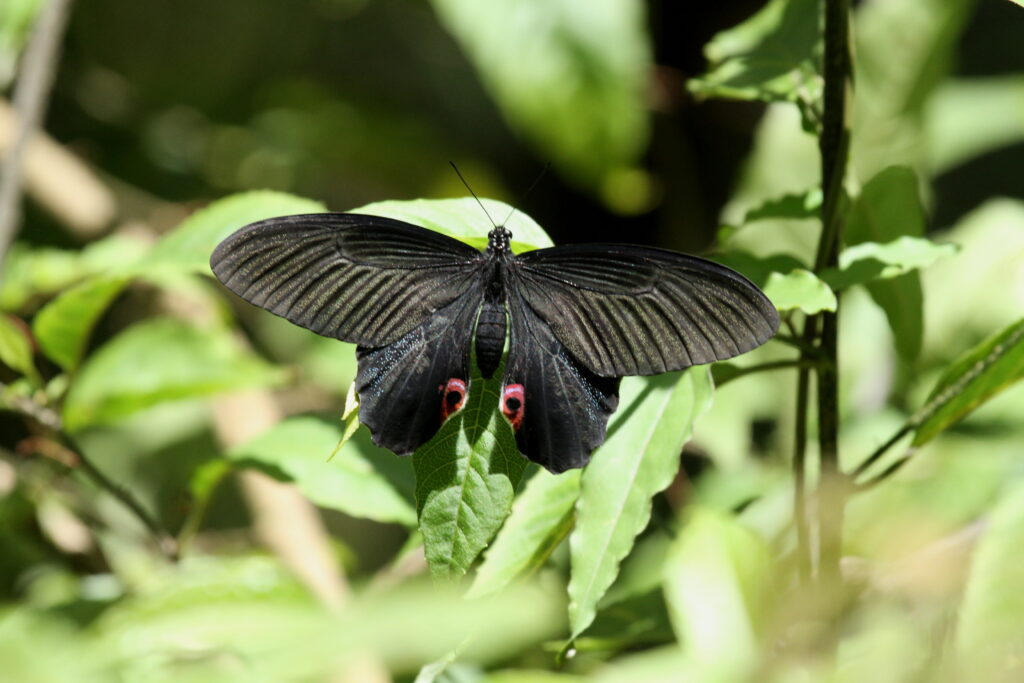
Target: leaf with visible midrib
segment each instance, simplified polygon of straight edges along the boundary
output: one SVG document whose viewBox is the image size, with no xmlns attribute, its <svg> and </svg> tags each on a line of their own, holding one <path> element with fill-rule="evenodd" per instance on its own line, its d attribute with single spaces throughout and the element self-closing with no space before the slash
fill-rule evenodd
<svg viewBox="0 0 1024 683">
<path fill-rule="evenodd" d="M 1022 319 L 967 352 L 951 365 L 940 378 L 932 392 L 928 402 L 914 420 L 917 425 L 913 443 L 915 447 L 924 444 L 996 395 L 1024 377 L 1024 319 Z"/>
<path fill-rule="evenodd" d="M 472 378 L 466 406 L 443 425 L 437 435 L 413 454 L 413 463 L 416 474 L 416 497 L 427 562 L 434 577 L 446 579 L 459 579 L 494 536 L 509 513 L 516 488 L 528 462 L 518 451 L 511 428 L 498 411 L 502 371 L 500 367 L 490 381 L 476 375 Z"/>
<path fill-rule="evenodd" d="M 516 579 L 528 574 L 540 567 L 553 550 L 568 534 L 575 519 L 574 505 L 579 495 L 581 469 L 555 475 L 541 469 L 529 480 L 523 491 L 516 499 L 511 512 L 477 572 L 475 582 L 466 597 L 476 597 L 498 591 Z"/>
<path fill-rule="evenodd" d="M 570 538 L 572 574 L 569 585 L 570 602 L 569 611 L 573 637 L 579 635 L 594 620 L 597 605 L 617 576 L 620 562 L 630 552 L 637 534 L 643 530 L 650 518 L 651 498 L 670 484 L 678 472 L 681 450 L 691 434 L 694 421 L 710 404 L 712 389 L 708 368 L 700 367 L 681 372 L 642 378 L 626 378 L 621 385 L 622 404 L 611 425 L 608 440 L 595 454 L 582 476 L 582 491 L 577 507 L 577 525 Z"/>
</svg>

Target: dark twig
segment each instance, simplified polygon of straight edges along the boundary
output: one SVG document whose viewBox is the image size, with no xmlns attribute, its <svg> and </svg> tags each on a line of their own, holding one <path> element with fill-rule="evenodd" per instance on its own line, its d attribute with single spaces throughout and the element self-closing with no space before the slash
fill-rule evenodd
<svg viewBox="0 0 1024 683">
<path fill-rule="evenodd" d="M 39 128 L 43 120 L 58 58 L 60 45 L 72 0 L 50 0 L 42 10 L 26 49 L 14 91 L 14 106 L 17 117 L 17 127 L 12 146 L 4 159 L 0 176 L 0 263 L 2 263 L 7 250 L 15 235 L 20 217 L 20 203 L 25 152 L 32 137 Z"/>
<path fill-rule="evenodd" d="M 146 528 L 153 538 L 161 552 L 172 561 L 178 561 L 178 545 L 174 537 L 170 535 L 127 489 L 123 488 L 108 477 L 87 457 L 70 435 L 62 432 L 56 435 L 62 445 L 74 454 L 78 462 L 77 468 L 82 472 L 101 489 L 115 498 L 133 513 Z"/>
<path fill-rule="evenodd" d="M 824 30 L 824 106 L 823 127 L 819 142 L 821 161 L 823 196 L 822 216 L 823 230 L 816 257 L 815 272 L 838 265 L 843 219 L 843 187 L 849 147 L 849 124 L 847 116 L 847 95 L 850 84 L 850 48 L 849 44 L 850 0 L 824 0 L 825 21 Z M 840 561 L 846 486 L 839 465 L 838 440 L 839 421 L 838 406 L 838 305 L 836 312 L 823 312 L 820 347 L 827 361 L 818 367 L 817 395 L 819 424 L 820 475 L 818 494 L 819 543 L 820 547 L 819 578 L 824 585 L 835 586 L 841 580 Z"/>
<path fill-rule="evenodd" d="M 130 492 L 110 479 L 89 459 L 71 436 L 62 429 L 59 418 L 53 411 L 30 400 L 20 398 L 9 403 L 9 407 L 34 423 L 47 433 L 47 437 L 31 437 L 25 440 L 18 451 L 23 452 L 31 451 L 42 454 L 72 470 L 79 470 L 99 488 L 117 499 L 139 520 L 151 535 L 161 552 L 172 561 L 178 561 L 178 543 L 156 520 Z M 5 388 L 0 384 L 0 392 Z"/>
</svg>

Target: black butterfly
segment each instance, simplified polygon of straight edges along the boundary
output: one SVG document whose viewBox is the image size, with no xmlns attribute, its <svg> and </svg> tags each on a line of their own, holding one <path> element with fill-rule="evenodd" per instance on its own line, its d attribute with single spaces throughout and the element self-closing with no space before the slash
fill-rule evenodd
<svg viewBox="0 0 1024 683">
<path fill-rule="evenodd" d="M 471 343 L 475 344 L 476 365 L 486 379 L 499 367 L 509 329 L 511 333 L 500 408 L 514 429 L 520 452 L 554 473 L 584 466 L 605 437 L 607 420 L 617 406 L 620 377 L 662 373 L 733 357 L 756 347 L 772 337 L 778 326 L 777 310 L 757 287 L 731 269 L 703 259 L 661 249 L 619 244 L 566 245 L 515 254 L 510 249 L 511 233 L 501 225 L 490 231 L 485 252 L 445 235 L 393 219 L 358 214 L 328 213 L 279 217 L 247 225 L 223 241 L 212 254 L 211 266 L 218 279 L 241 298 L 321 335 L 357 344 L 360 419 L 370 430 L 376 444 L 406 455 L 430 439 L 446 418 L 463 406 L 469 388 Z"/>
</svg>

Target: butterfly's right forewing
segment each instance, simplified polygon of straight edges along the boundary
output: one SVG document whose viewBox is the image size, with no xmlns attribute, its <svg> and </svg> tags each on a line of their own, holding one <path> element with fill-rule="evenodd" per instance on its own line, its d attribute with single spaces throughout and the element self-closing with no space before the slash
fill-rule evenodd
<svg viewBox="0 0 1024 683">
<path fill-rule="evenodd" d="M 222 242 L 212 254 L 211 269 L 223 284 L 244 299 L 321 335 L 376 348 L 400 339 L 425 322 L 434 313 L 462 297 L 476 281 L 483 254 L 468 245 L 441 234 L 388 218 L 340 213 L 328 213 L 280 217 L 248 225 Z"/>
</svg>

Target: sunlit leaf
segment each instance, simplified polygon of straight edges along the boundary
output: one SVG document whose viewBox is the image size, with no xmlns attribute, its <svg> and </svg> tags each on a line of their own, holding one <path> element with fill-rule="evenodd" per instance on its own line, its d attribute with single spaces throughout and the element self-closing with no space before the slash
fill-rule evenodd
<svg viewBox="0 0 1024 683">
<path fill-rule="evenodd" d="M 104 345 L 85 362 L 69 391 L 64 409 L 65 426 L 72 431 L 94 424 L 108 423 L 162 402 L 203 396 L 250 387 L 272 384 L 282 379 L 282 373 L 240 346 L 228 331 L 220 328 L 201 329 L 174 319 L 153 319 L 134 325 Z"/>
<path fill-rule="evenodd" d="M 929 171 L 934 175 L 939 175 L 972 159 L 1024 140 L 1024 119 L 1019 115 L 1024 102 L 1024 77 L 1018 74 L 993 77 L 951 80 L 943 83 L 928 102 L 925 111 L 926 150 Z"/>
<path fill-rule="evenodd" d="M 747 211 L 743 223 L 748 223 L 768 219 L 805 219 L 818 218 L 820 214 L 822 195 L 820 188 L 801 194 L 788 194 L 765 201 L 760 205 Z"/>
<path fill-rule="evenodd" d="M 846 243 L 851 246 L 867 242 L 886 244 L 905 236 L 923 238 L 925 226 L 925 214 L 919 195 L 917 175 L 910 168 L 894 166 L 880 172 L 868 182 L 850 208 L 844 234 Z M 919 276 L 915 271 L 885 280 L 874 280 L 867 283 L 868 292 L 886 315 L 899 353 L 907 361 L 914 361 L 919 353 L 923 334 L 923 295 Z"/>
<path fill-rule="evenodd" d="M 888 279 L 900 276 L 915 270 L 926 268 L 942 258 L 955 254 L 957 250 L 956 244 L 937 244 L 925 238 L 904 236 L 885 244 L 873 242 L 864 242 L 848 248 L 840 254 L 839 267 L 822 272 L 822 279 L 834 289 L 842 289 L 880 279 Z"/>
<path fill-rule="evenodd" d="M 1020 550 L 1024 542 L 1024 488 L 1019 483 L 1006 490 L 1001 500 L 987 517 L 980 541 L 975 551 L 957 622 L 955 650 L 969 675 L 963 680 L 1016 680 L 1024 673 L 1024 595 L 1016 588 L 1024 583 L 1024 564 L 1020 560 Z"/>
<path fill-rule="evenodd" d="M 48 614 L 23 608 L 0 613 L 0 658 L 3 662 L 3 677 L 10 681 L 80 681 L 84 683 L 103 683 L 109 680 L 109 656 L 94 647 L 64 620 Z M 59 650 L 63 654 L 55 658 L 52 653 Z"/>
<path fill-rule="evenodd" d="M 593 0 L 582 4 L 573 0 L 432 0 L 441 21 L 459 41 L 510 124 L 532 140 L 559 170 L 597 190 L 613 170 L 634 164 L 648 136 L 645 95 L 652 61 L 642 3 L 626 0 Z"/>
<path fill-rule="evenodd" d="M 31 247 L 25 244 L 17 243 L 12 246 L 2 267 L 4 276 L 0 281 L 0 310 L 19 310 L 35 299 L 47 298 L 89 277 L 107 275 L 134 263 L 146 252 L 146 247 L 140 240 L 118 235 L 114 235 L 94 242 L 79 251 Z"/>
<path fill-rule="evenodd" d="M 489 599 L 463 600 L 458 593 L 419 581 L 354 597 L 340 616 L 318 605 L 273 559 L 262 557 L 222 558 L 197 557 L 189 559 L 180 567 L 156 570 L 136 594 L 107 611 L 91 628 L 89 643 L 108 653 L 121 680 L 180 680 L 182 667 L 187 663 L 188 680 L 244 680 L 255 670 L 260 680 L 320 680 L 334 676 L 369 656 L 396 674 L 411 673 L 460 646 L 466 661 L 485 662 L 507 657 L 556 633 L 561 626 L 564 603 L 557 594 L 531 586 L 515 587 Z M 421 618 L 444 614 L 443 618 Z"/>
<path fill-rule="evenodd" d="M 179 271 L 209 274 L 209 257 L 217 244 L 238 229 L 249 223 L 268 218 L 285 215 L 323 212 L 325 208 L 321 203 L 281 192 L 265 191 L 253 191 L 229 196 L 214 202 L 193 214 L 156 244 L 139 269 L 142 273 L 151 268 L 169 268 Z"/>
<path fill-rule="evenodd" d="M 671 616 L 679 641 L 696 660 L 713 666 L 725 680 L 733 680 L 727 676 L 745 673 L 755 662 L 760 650 L 759 637 L 771 583 L 771 553 L 763 540 L 726 515 L 697 507 L 691 514 L 686 526 L 673 543 L 663 572 L 664 588 Z"/>
<path fill-rule="evenodd" d="M 22 328 L 10 317 L 0 314 L 0 362 L 17 371 L 38 385 L 41 381 L 33 360 L 33 354 L 31 344 L 27 334 L 27 329 Z"/>
<path fill-rule="evenodd" d="M 82 358 L 91 333 L 98 320 L 131 279 L 127 276 L 115 275 L 94 277 L 64 292 L 41 310 L 33 320 L 33 330 L 44 353 L 67 371 L 76 369 Z"/>
<path fill-rule="evenodd" d="M 444 424 L 432 440 L 418 449 L 412 458 L 416 476 L 416 498 L 428 565 L 436 578 L 459 579 L 494 536 L 510 511 L 515 490 L 528 462 L 519 452 L 510 426 L 498 410 L 502 373 L 499 367 L 494 379 L 484 380 L 477 373 L 473 377 L 466 406 Z"/>
<path fill-rule="evenodd" d="M 375 465 L 374 457 L 368 457 L 367 450 L 376 450 L 375 457 L 397 459 L 392 453 L 348 440 L 335 456 L 330 458 L 343 432 L 341 423 L 313 417 L 294 417 L 277 424 L 267 432 L 231 450 L 227 456 L 238 465 L 258 468 L 280 480 L 293 482 L 305 496 L 318 505 L 339 510 L 353 516 L 384 522 L 395 522 L 410 526 L 416 524 L 415 508 Z"/>
<path fill-rule="evenodd" d="M 648 378 L 626 378 L 621 386 L 621 404 L 611 423 L 607 441 L 594 455 L 582 477 L 576 527 L 570 537 L 572 573 L 569 585 L 571 631 L 575 638 L 593 622 L 598 604 L 617 576 L 620 562 L 632 549 L 635 537 L 648 523 L 651 510 L 651 498 L 670 484 L 678 472 L 682 447 L 689 438 L 694 420 L 710 405 L 712 389 L 707 368 L 694 368 L 681 373 L 666 374 Z"/>
<path fill-rule="evenodd" d="M 706 74 L 689 82 L 690 91 L 700 96 L 777 101 L 793 101 L 816 102 L 821 93 L 821 81 L 816 68 L 815 49 L 819 39 L 817 6 L 813 0 L 773 0 L 742 24 L 717 34 L 704 48 L 710 66 Z"/>
<path fill-rule="evenodd" d="M 513 234 L 513 249 L 517 252 L 554 245 L 545 231 L 526 214 L 500 201 L 482 198 L 483 210 L 474 198 L 448 199 L 396 201 L 382 201 L 359 207 L 351 212 L 383 216 L 412 223 L 459 239 L 481 249 L 486 248 L 488 232 L 493 228 L 491 219 L 500 224 L 508 218 L 506 226 Z"/>
<path fill-rule="evenodd" d="M 771 274 L 762 289 L 779 311 L 798 309 L 810 315 L 824 310 L 835 311 L 837 306 L 835 294 L 829 286 L 810 271 L 802 269 L 797 269 L 784 274 L 776 272 Z"/>
<path fill-rule="evenodd" d="M 528 482 L 513 504 L 511 512 L 490 548 L 477 572 L 470 596 L 484 595 L 499 590 L 520 576 L 527 575 L 541 566 L 553 550 L 568 534 L 575 519 L 574 507 L 580 491 L 580 470 L 572 470 L 557 476 L 541 469 Z"/>
<path fill-rule="evenodd" d="M 1024 377 L 1024 318 L 969 351 L 952 364 L 939 379 L 920 415 L 915 420 L 918 424 L 913 442 L 914 446 L 922 445 L 953 425 L 985 402 Z"/>
</svg>

